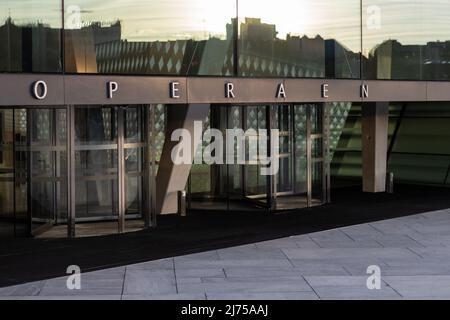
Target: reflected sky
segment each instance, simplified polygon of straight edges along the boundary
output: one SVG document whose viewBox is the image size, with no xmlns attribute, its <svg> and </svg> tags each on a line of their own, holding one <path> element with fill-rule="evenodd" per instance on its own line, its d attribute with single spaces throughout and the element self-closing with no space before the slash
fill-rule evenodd
<svg viewBox="0 0 450 320">
<path fill-rule="evenodd" d="M 217 37 L 222 39 L 226 38 L 226 26 L 236 14 L 235 0 L 166 0 L 162 1 L 150 0 L 66 0 L 66 27 L 73 28 L 80 24 L 85 25 L 99 21 L 107 24 L 118 20 L 122 21 L 122 38 L 132 41 L 144 41 L 190 39 L 206 39 L 210 37 Z M 320 35 L 327 39 L 335 39 L 355 52 L 360 52 L 359 25 L 359 0 L 239 0 L 239 16 L 261 18 L 263 23 L 275 24 L 280 39 L 285 39 L 288 34 L 313 36 Z M 429 41 L 444 41 L 450 39 L 450 0 L 365 0 L 363 7 L 363 28 L 364 34 L 363 51 L 365 55 L 378 44 L 389 39 L 399 40 L 403 44 L 424 44 Z M 61 27 L 60 0 L 0 0 L 0 19 L 5 20 L 9 15 L 19 25 L 41 22 L 57 27 Z"/>
</svg>

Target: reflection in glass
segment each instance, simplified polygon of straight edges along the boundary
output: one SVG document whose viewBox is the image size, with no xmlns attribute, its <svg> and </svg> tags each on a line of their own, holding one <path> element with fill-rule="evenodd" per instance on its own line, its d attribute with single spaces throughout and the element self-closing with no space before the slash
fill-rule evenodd
<svg viewBox="0 0 450 320">
<path fill-rule="evenodd" d="M 44 0 L 40 1 L 30 0 L 2 0 L 0 3 L 0 72 L 28 72 L 53 73 L 62 71 L 61 54 L 61 35 L 62 19 L 61 0 Z"/>
<path fill-rule="evenodd" d="M 5 236 L 10 236 L 14 235 L 15 210 L 14 205 L 14 148 L 13 115 L 14 109 L 4 109 L 0 111 L 0 237 Z"/>
<path fill-rule="evenodd" d="M 125 214 L 127 215 L 142 216 L 143 210 L 143 197 L 144 167 L 144 151 L 146 147 L 143 129 L 143 107 L 139 106 L 130 106 L 123 110 L 124 114 L 124 134 L 125 146 L 124 146 L 126 182 L 126 203 Z"/>
<path fill-rule="evenodd" d="M 432 80 L 450 80 L 450 2 L 446 0 L 420 0 L 416 1 L 390 0 L 363 0 L 363 34 L 364 78 L 369 79 Z"/>
<path fill-rule="evenodd" d="M 76 169 L 76 216 L 77 220 L 88 218 L 94 218 L 101 219 L 110 218 L 118 215 L 117 202 L 118 197 L 117 176 L 117 108 L 87 107 L 85 108 L 75 108 L 75 135 L 76 151 L 75 155 Z"/>
<path fill-rule="evenodd" d="M 238 0 L 239 10 L 239 75 L 246 76 L 267 76 L 321 78 L 325 77 L 334 78 L 360 78 L 360 2 L 356 0 L 343 0 L 339 1 L 329 0 L 281 0 L 277 1 L 267 0 Z"/>
<path fill-rule="evenodd" d="M 225 134 L 225 130 L 232 130 L 245 132 L 245 139 L 234 138 L 233 145 L 235 157 L 234 164 L 217 164 L 209 165 L 197 164 L 192 166 L 188 187 L 189 195 L 189 209 L 200 210 L 260 211 L 279 210 L 288 210 L 308 207 L 308 168 L 311 168 L 311 194 L 312 198 L 311 205 L 322 204 L 325 200 L 323 177 L 324 161 L 322 114 L 323 110 L 316 105 L 254 105 L 252 106 L 215 106 L 211 107 L 207 123 L 204 128 L 204 132 L 211 128 L 218 129 Z M 274 161 L 279 161 L 279 171 L 274 175 L 262 175 L 262 169 L 265 165 L 251 156 L 258 155 L 265 158 L 268 154 L 267 149 L 269 142 L 265 133 L 266 129 L 279 131 L 279 153 Z M 316 135 L 308 135 L 308 126 L 316 122 Z M 312 148 L 311 161 L 308 167 L 308 140 L 311 140 Z M 239 153 L 245 156 L 245 160 L 237 157 Z M 204 143 L 203 149 L 210 143 Z M 244 163 L 238 165 L 238 159 Z M 254 140 L 258 143 L 249 143 Z"/>
<path fill-rule="evenodd" d="M 234 0 L 213 1 L 199 0 L 142 1 L 138 0 L 119 0 L 112 2 L 100 0 L 65 0 L 66 19 L 65 23 L 66 33 L 65 59 L 67 72 L 82 73 L 164 74 L 185 75 L 231 75 L 233 71 L 233 28 L 231 21 L 236 11 Z"/>
<path fill-rule="evenodd" d="M 67 178 L 66 127 L 66 117 L 65 110 L 59 109 L 0 109 L 0 125 L 1 129 L 0 142 L 0 235 L 6 233 L 18 235 L 37 234 L 50 225 L 64 222 L 67 216 Z"/>
</svg>

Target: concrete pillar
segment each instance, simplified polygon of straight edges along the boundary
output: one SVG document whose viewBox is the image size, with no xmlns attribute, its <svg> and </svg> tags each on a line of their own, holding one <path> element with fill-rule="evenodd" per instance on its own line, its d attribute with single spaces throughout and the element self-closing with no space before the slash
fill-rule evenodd
<svg viewBox="0 0 450 320">
<path fill-rule="evenodd" d="M 192 149 L 191 156 L 191 163 L 175 165 L 171 159 L 172 149 L 180 142 L 176 141 L 171 141 L 171 136 L 174 131 L 178 129 L 187 129 L 191 134 L 192 140 L 194 137 L 194 121 L 205 121 L 210 108 L 210 104 L 192 104 L 188 105 L 172 105 L 168 107 L 167 114 L 167 126 L 165 134 L 165 140 L 156 179 L 156 208 L 158 214 L 172 214 L 178 212 L 178 195 L 179 191 L 185 191 L 196 150 Z"/>
<path fill-rule="evenodd" d="M 362 107 L 362 159 L 363 163 L 362 167 L 363 187 L 363 191 L 373 193 L 382 192 L 386 191 L 387 154 L 388 146 L 388 126 L 389 102 L 378 102 L 376 103 L 364 103 Z"/>
</svg>

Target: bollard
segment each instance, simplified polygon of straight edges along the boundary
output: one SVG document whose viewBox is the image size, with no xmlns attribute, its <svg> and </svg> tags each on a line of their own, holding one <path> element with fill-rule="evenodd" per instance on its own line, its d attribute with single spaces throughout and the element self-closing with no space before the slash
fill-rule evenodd
<svg viewBox="0 0 450 320">
<path fill-rule="evenodd" d="M 393 172 L 389 172 L 387 175 L 386 184 L 386 192 L 392 194 L 394 193 L 394 174 Z"/>
<path fill-rule="evenodd" d="M 186 215 L 186 191 L 184 190 L 182 191 L 178 191 L 178 214 L 183 217 L 187 216 Z"/>
</svg>

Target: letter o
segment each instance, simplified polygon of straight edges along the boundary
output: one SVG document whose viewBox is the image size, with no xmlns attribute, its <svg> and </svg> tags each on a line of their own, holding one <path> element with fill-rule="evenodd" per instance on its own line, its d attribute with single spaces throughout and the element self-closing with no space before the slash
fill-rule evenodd
<svg viewBox="0 0 450 320">
<path fill-rule="evenodd" d="M 33 95 L 36 99 L 41 100 L 45 99 L 47 96 L 48 92 L 48 88 L 46 82 L 42 80 L 38 80 L 40 81 L 36 81 L 33 85 Z"/>
</svg>

